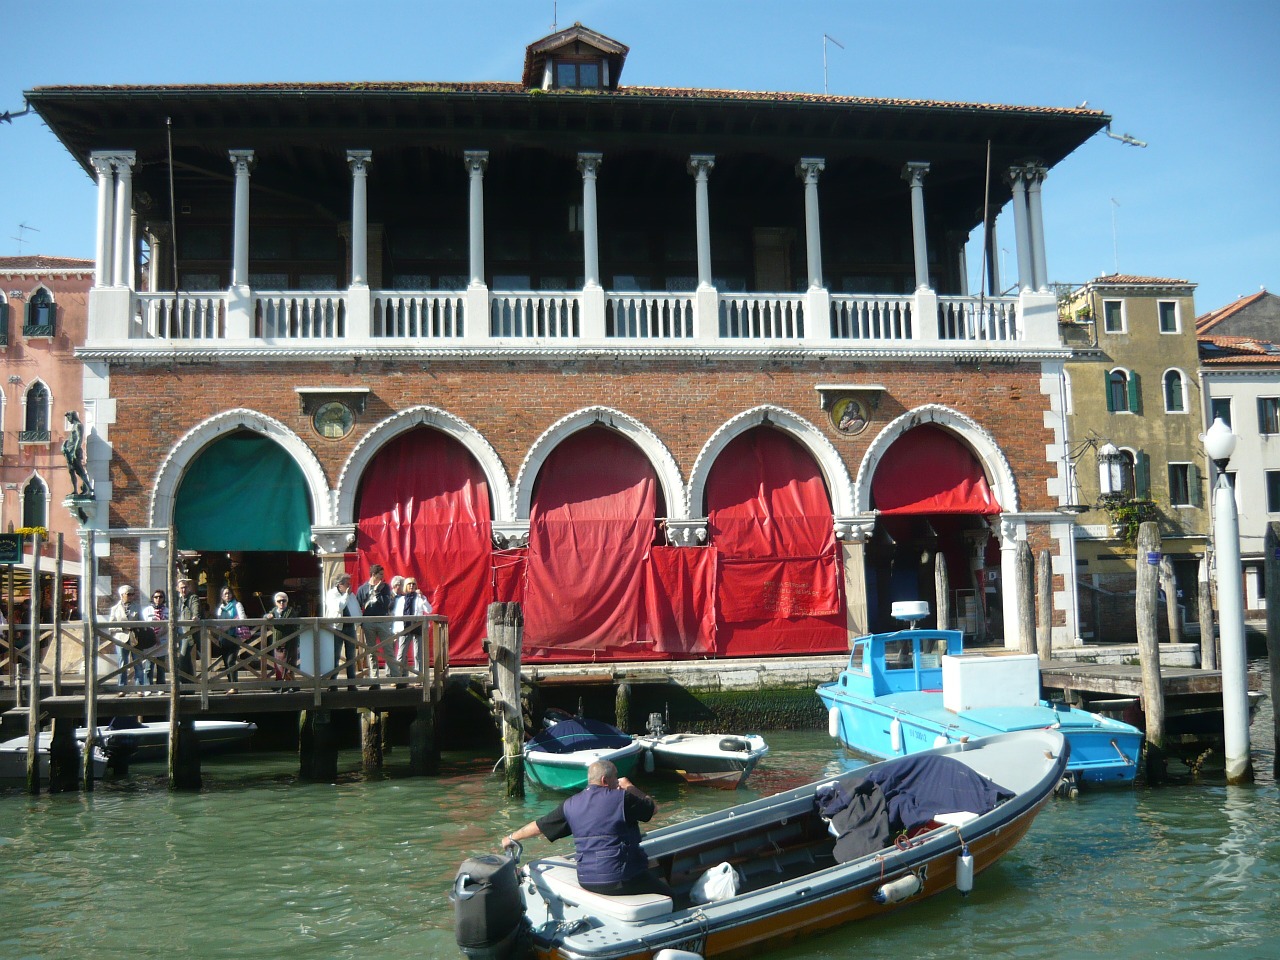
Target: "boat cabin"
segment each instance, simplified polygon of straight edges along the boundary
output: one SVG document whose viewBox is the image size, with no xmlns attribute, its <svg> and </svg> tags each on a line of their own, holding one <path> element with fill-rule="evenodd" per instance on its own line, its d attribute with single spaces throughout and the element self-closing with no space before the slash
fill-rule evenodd
<svg viewBox="0 0 1280 960">
<path fill-rule="evenodd" d="M 907 630 L 867 635 L 854 641 L 848 666 L 839 679 L 840 686 L 862 696 L 873 697 L 908 691 L 940 691 L 943 685 L 942 662 L 943 655 L 960 655 L 963 651 L 963 633 L 952 630 Z"/>
</svg>

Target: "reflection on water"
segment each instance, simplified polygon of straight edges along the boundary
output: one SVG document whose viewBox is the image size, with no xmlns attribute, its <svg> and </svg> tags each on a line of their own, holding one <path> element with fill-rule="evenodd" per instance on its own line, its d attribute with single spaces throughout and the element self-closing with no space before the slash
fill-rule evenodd
<svg viewBox="0 0 1280 960">
<path fill-rule="evenodd" d="M 169 794 L 159 765 L 136 766 L 130 779 L 104 783 L 92 794 L 31 797 L 13 789 L 0 795 L 0 958 L 271 958 L 393 960 L 456 956 L 447 893 L 459 862 L 473 853 L 496 850 L 501 835 L 554 807 L 559 797 L 534 791 L 517 803 L 502 800 L 500 779 L 490 773 L 496 754 L 446 754 L 443 775 L 435 778 L 347 775 L 334 785 L 305 784 L 296 780 L 296 758 L 284 753 L 224 757 L 206 763 L 201 793 Z M 1024 841 L 1001 863 L 979 876 L 970 897 L 946 894 L 874 924 L 827 934 L 770 954 L 780 960 L 847 960 L 850 956 L 932 958 L 975 956 L 1086 960 L 1189 955 L 1244 959 L 1280 956 L 1274 892 L 1280 888 L 1280 794 L 1272 778 L 1271 705 L 1265 702 L 1253 727 L 1259 784 L 1243 787 L 1202 784 L 1099 790 L 1049 804 Z M 771 733 L 771 754 L 753 776 L 750 788 L 732 793 L 671 783 L 648 784 L 660 804 L 657 822 L 681 820 L 851 768 L 824 733 Z M 534 840 L 526 849 L 534 856 L 566 847 Z M 341 769 L 357 769 L 360 757 L 354 751 L 340 758 Z"/>
</svg>

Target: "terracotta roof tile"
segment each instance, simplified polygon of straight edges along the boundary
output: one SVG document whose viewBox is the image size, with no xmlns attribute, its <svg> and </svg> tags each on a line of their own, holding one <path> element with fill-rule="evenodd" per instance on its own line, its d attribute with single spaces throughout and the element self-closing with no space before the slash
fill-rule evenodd
<svg viewBox="0 0 1280 960">
<path fill-rule="evenodd" d="M 1232 315 L 1264 298 L 1268 292 L 1264 289 L 1254 294 L 1239 298 L 1231 303 L 1212 311 L 1207 312 L 1196 319 L 1195 324 L 1198 333 L 1203 333 L 1210 330 Z"/>
<path fill-rule="evenodd" d="M 0 257 L 0 272 L 76 271 L 92 271 L 96 263 L 91 259 L 32 255 L 30 256 L 18 256 Z"/>
<path fill-rule="evenodd" d="M 1112 274 L 1103 276 L 1089 282 L 1096 286 L 1106 286 L 1110 285 L 1121 286 L 1148 285 L 1191 285 L 1191 281 L 1184 279 L 1151 277 L 1147 276 L 1120 274 Z"/>
<path fill-rule="evenodd" d="M 1241 365 L 1280 365 L 1280 344 L 1249 337 L 1201 334 L 1197 338 L 1201 363 L 1210 366 Z"/>
</svg>

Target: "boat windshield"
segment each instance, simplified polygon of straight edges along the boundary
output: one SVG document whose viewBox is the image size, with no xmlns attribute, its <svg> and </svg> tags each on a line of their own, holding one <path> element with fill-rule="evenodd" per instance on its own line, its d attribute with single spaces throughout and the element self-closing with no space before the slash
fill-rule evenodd
<svg viewBox="0 0 1280 960">
<path fill-rule="evenodd" d="M 910 638 L 885 641 L 885 668 L 889 670 L 912 669 L 914 665 L 913 648 L 913 642 Z"/>
<path fill-rule="evenodd" d="M 867 645 L 866 641 L 856 641 L 851 652 L 849 663 L 849 669 L 866 673 L 866 653 Z"/>
<path fill-rule="evenodd" d="M 920 643 L 920 669 L 935 669 L 941 667 L 941 657 L 947 653 L 947 638 L 923 638 Z"/>
</svg>

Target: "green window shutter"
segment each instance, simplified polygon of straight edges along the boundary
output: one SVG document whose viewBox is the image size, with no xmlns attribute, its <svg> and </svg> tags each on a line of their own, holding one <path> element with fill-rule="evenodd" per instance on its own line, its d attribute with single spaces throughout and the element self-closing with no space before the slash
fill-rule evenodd
<svg viewBox="0 0 1280 960">
<path fill-rule="evenodd" d="M 1150 459 L 1144 452 L 1138 452 L 1135 457 L 1135 499 L 1150 499 Z"/>
<path fill-rule="evenodd" d="M 1106 398 L 1107 408 L 1108 412 L 1112 413 L 1116 412 L 1113 394 L 1111 387 L 1111 373 L 1104 370 L 1104 391 Z"/>
<path fill-rule="evenodd" d="M 8 335 L 9 305 L 7 301 L 0 300 L 0 346 L 8 344 L 9 340 Z"/>
<path fill-rule="evenodd" d="M 1129 399 L 1129 412 L 1136 414 L 1141 414 L 1142 410 L 1140 378 L 1136 372 L 1130 372 L 1128 385 Z"/>
<path fill-rule="evenodd" d="M 1190 502 L 1195 507 L 1204 507 L 1204 492 L 1202 488 L 1202 476 L 1199 467 L 1195 464 L 1190 464 L 1188 469 Z"/>
</svg>

